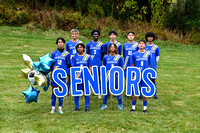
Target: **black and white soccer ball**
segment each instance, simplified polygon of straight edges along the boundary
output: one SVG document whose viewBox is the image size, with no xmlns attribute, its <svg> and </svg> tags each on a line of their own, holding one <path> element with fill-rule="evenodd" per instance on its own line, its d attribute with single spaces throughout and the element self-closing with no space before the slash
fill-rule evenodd
<svg viewBox="0 0 200 133">
<path fill-rule="evenodd" d="M 36 70 L 32 70 L 28 75 L 28 78 L 30 82 L 34 85 L 37 85 L 37 83 L 34 77 L 34 75 L 35 75 L 37 71 Z"/>
</svg>

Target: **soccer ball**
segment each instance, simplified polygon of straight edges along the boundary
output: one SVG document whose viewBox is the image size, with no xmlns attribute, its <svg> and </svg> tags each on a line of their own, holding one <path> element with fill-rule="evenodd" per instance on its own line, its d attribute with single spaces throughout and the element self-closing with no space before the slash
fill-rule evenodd
<svg viewBox="0 0 200 133">
<path fill-rule="evenodd" d="M 30 82 L 34 85 L 37 85 L 37 83 L 34 77 L 34 75 L 35 75 L 37 71 L 36 70 L 32 70 L 28 75 L 28 78 Z"/>
</svg>

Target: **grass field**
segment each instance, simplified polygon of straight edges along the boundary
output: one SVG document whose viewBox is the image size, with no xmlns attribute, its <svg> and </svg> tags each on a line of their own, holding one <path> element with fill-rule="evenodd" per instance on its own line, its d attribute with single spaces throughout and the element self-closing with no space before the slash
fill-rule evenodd
<svg viewBox="0 0 200 133">
<path fill-rule="evenodd" d="M 57 111 L 55 114 L 50 114 L 51 106 L 51 87 L 46 93 L 40 88 L 40 93 L 38 99 L 38 103 L 25 104 L 25 100 L 21 91 L 27 90 L 30 84 L 29 79 L 20 78 L 17 76 L 21 74 L 20 68 L 21 69 L 25 68 L 22 58 L 22 54 L 28 54 L 34 61 L 38 61 L 38 57 L 45 55 L 47 53 L 51 53 L 58 47 L 55 43 L 57 37 L 61 36 L 70 41 L 69 33 L 62 31 L 52 31 L 52 30 L 44 32 L 39 30 L 27 30 L 22 27 L 12 27 L 0 26 L 0 78 L 0 132 L 200 132 L 200 76 L 200 46 L 178 44 L 172 41 L 162 41 L 158 40 L 154 42 L 159 46 L 161 55 L 158 65 L 158 77 L 157 79 L 158 93 L 157 93 L 159 100 L 149 99 L 148 108 L 149 114 L 144 114 L 142 111 L 142 101 L 138 99 L 136 106 L 136 113 L 129 113 L 131 106 L 131 100 L 129 99 L 123 100 L 124 111 L 119 111 L 117 108 L 117 99 L 110 98 L 108 101 L 108 108 L 104 110 L 99 109 L 102 104 L 102 98 L 100 101 L 97 96 L 91 95 L 90 114 L 84 112 L 84 98 L 80 100 L 80 112 L 74 113 L 73 114 L 74 106 L 73 98 L 64 99 L 63 108 L 64 114 L 60 115 Z M 91 40 L 80 35 L 80 38 L 85 44 Z M 123 44 L 128 40 L 118 37 L 118 41 Z M 110 39 L 107 38 L 101 38 L 100 40 L 105 43 Z"/>
</svg>

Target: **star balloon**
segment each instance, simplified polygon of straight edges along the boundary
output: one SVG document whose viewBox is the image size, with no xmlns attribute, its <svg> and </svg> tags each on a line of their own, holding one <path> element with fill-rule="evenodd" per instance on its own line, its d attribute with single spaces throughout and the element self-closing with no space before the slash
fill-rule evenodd
<svg viewBox="0 0 200 133">
<path fill-rule="evenodd" d="M 26 103 L 36 102 L 37 104 L 37 99 L 40 92 L 41 91 L 35 90 L 38 88 L 34 89 L 30 84 L 30 88 L 29 86 L 28 90 L 22 92 L 24 95 L 26 99 L 25 102 Z"/>
</svg>

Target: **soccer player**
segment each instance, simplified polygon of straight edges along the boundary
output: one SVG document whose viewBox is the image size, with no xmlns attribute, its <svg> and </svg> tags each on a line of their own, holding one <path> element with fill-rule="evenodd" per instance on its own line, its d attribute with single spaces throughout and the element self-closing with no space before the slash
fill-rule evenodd
<svg viewBox="0 0 200 133">
<path fill-rule="evenodd" d="M 121 43 L 120 43 L 116 41 L 117 33 L 117 32 L 113 30 L 109 32 L 109 36 L 110 40 L 109 42 L 105 43 L 105 53 L 109 52 L 108 51 L 108 48 L 111 43 L 113 43 L 117 46 L 118 50 L 118 54 L 121 55 L 121 47 L 122 47 Z"/>
<path fill-rule="evenodd" d="M 119 66 L 119 67 L 123 68 L 123 61 L 122 57 L 118 54 L 118 50 L 116 44 L 112 43 L 111 43 L 108 48 L 108 54 L 104 56 L 103 61 L 103 65 L 106 66 L 107 76 L 107 80 L 108 78 L 110 69 L 115 66 Z M 103 96 L 103 104 L 101 108 L 99 109 L 103 109 L 107 108 L 107 101 L 109 93 L 109 92 L 108 90 L 108 94 Z M 122 102 L 122 96 L 120 95 L 117 96 L 118 102 L 118 107 L 121 111 L 123 109 Z M 115 80 L 115 87 L 117 90 L 118 86 L 118 75 L 116 75 Z M 109 88 L 109 82 L 107 82 L 107 88 Z"/>
<path fill-rule="evenodd" d="M 141 70 L 141 74 L 142 73 L 144 69 L 149 68 L 151 64 L 151 60 L 152 56 L 150 52 L 145 50 L 146 44 L 147 43 L 143 40 L 140 40 L 138 43 L 139 50 L 133 53 L 132 58 L 132 65 L 133 67 L 137 67 Z M 144 113 L 148 113 L 147 108 L 147 102 L 148 98 L 143 96 L 143 111 Z M 130 112 L 134 112 L 135 111 L 135 107 L 137 98 L 133 93 L 132 100 L 132 108 Z M 144 83 L 145 82 L 141 80 L 140 85 L 140 89 L 141 91 L 141 87 L 146 87 L 148 86 Z"/>
<path fill-rule="evenodd" d="M 69 52 L 64 50 L 64 48 L 65 40 L 62 38 L 57 38 L 56 45 L 57 43 L 58 47 L 57 50 L 54 51 L 51 56 L 51 57 L 56 61 L 52 64 L 51 69 L 52 72 L 58 68 L 61 68 L 65 70 L 68 76 L 67 77 L 69 76 L 70 60 L 70 56 Z M 51 78 L 52 94 L 51 100 L 52 106 L 51 114 L 52 113 L 56 112 L 55 111 L 56 96 L 55 96 L 54 92 L 54 88 L 57 88 L 58 86 Z M 64 114 L 63 113 L 62 109 L 63 97 L 59 98 L 58 99 L 59 103 L 59 107 L 58 111 L 60 114 Z M 64 83 L 66 82 L 66 78 L 61 78 L 61 76 L 59 77 Z M 60 91 L 61 91 L 61 87 L 59 86 Z"/>
<path fill-rule="evenodd" d="M 102 65 L 102 61 L 104 54 L 104 45 L 100 40 L 99 42 L 100 32 L 98 29 L 96 29 L 92 31 L 91 34 L 93 36 L 93 40 L 88 43 L 87 42 L 86 49 L 86 53 L 90 55 L 91 55 L 92 61 L 93 61 L 93 65 L 94 65 L 98 66 L 99 78 L 100 80 L 100 68 Z M 100 100 L 102 96 L 102 95 L 100 93 L 99 98 Z"/>
<path fill-rule="evenodd" d="M 72 57 L 71 66 L 77 67 L 78 65 L 81 69 L 82 72 L 83 67 L 85 66 L 89 67 L 90 73 L 92 69 L 92 61 L 91 56 L 85 53 L 84 54 L 85 49 L 85 45 L 82 43 L 80 43 L 76 45 L 76 48 L 77 54 Z M 88 112 L 89 112 L 89 106 L 90 100 L 90 96 L 85 96 L 85 111 Z M 80 111 L 79 110 L 79 96 L 75 96 L 74 99 L 75 104 L 75 108 L 74 112 Z M 82 84 L 78 84 L 77 86 L 77 90 L 84 90 L 84 88 L 83 83 Z M 83 78 L 83 73 L 81 72 L 75 76 L 78 78 Z M 81 80 L 83 81 L 83 79 Z"/>
<path fill-rule="evenodd" d="M 139 49 L 138 46 L 138 44 L 135 40 L 134 42 L 135 34 L 133 31 L 129 31 L 127 35 L 128 41 L 129 42 L 126 42 L 123 46 L 123 50 L 124 64 L 124 68 L 123 66 L 124 72 L 124 76 L 126 80 L 126 71 L 128 66 L 132 66 L 131 61 L 131 59 L 130 59 L 133 53 Z M 125 95 L 124 99 L 125 97 L 125 99 L 129 97 Z"/>
<path fill-rule="evenodd" d="M 159 51 L 159 47 L 152 42 L 155 40 L 155 34 L 152 32 L 148 32 L 145 36 L 145 38 L 147 42 L 146 47 L 145 49 L 151 52 L 152 56 L 151 68 L 153 68 L 156 72 L 157 70 L 157 63 L 159 60 L 160 53 Z M 156 88 L 156 92 L 153 97 L 154 99 L 158 99 L 157 94 L 157 90 Z M 156 87 L 156 83 L 155 80 L 152 80 L 152 81 Z"/>
<path fill-rule="evenodd" d="M 84 43 L 78 39 L 79 33 L 80 32 L 76 29 L 72 29 L 71 31 L 71 35 L 72 39 L 66 43 L 66 52 L 67 50 L 70 54 L 70 60 L 71 60 L 73 56 L 77 53 L 76 50 L 75 46 L 79 43 Z M 66 97 L 66 99 L 69 95 L 70 83 L 70 76 L 68 76 L 67 79 L 68 94 Z"/>
</svg>

